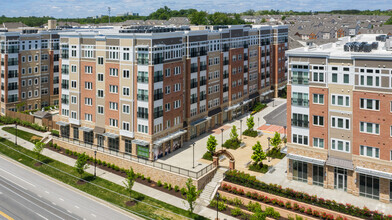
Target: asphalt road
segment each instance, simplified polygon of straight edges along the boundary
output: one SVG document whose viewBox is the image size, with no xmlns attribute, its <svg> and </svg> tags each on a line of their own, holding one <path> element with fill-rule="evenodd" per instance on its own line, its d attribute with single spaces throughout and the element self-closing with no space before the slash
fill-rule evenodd
<svg viewBox="0 0 392 220">
<path fill-rule="evenodd" d="M 286 126 L 287 120 L 287 114 L 286 116 L 287 110 L 287 105 L 286 103 L 276 108 L 276 109 L 265 116 L 264 117 L 265 122 L 266 120 L 266 124 L 277 125 L 282 126 Z"/>
<path fill-rule="evenodd" d="M 101 202 L 85 196 L 76 191 L 55 182 L 49 179 L 28 170 L 15 162 L 11 162 L 0 156 L 0 219 L 6 219 L 5 214 L 16 220 L 23 220 L 27 219 L 31 220 L 40 219 L 54 220 L 61 219 L 94 219 L 92 220 L 107 219 L 125 220 L 134 219 L 140 219 L 122 211 L 117 210 L 101 203 Z"/>
</svg>

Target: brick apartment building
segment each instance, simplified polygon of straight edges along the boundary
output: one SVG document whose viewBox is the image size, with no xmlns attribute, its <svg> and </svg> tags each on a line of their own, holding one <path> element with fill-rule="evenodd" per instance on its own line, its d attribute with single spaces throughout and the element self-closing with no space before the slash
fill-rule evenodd
<svg viewBox="0 0 392 220">
<path fill-rule="evenodd" d="M 19 111 L 35 109 L 51 105 L 59 105 L 59 39 L 58 30 L 39 31 L 34 29 L 24 29 L 17 32 L 0 32 L 1 84 L 1 91 L 0 114 L 5 115 L 7 110 L 16 111 L 19 106 Z"/>
<path fill-rule="evenodd" d="M 61 72 L 60 109 L 61 119 L 59 123 L 61 136 L 98 148 L 154 160 L 181 147 L 184 141 L 194 138 L 248 110 L 254 101 L 269 99 L 278 95 L 278 91 L 286 86 L 285 53 L 287 46 L 288 26 L 255 26 L 251 27 L 240 25 L 238 26 L 224 26 L 212 29 L 200 30 L 181 29 L 158 27 L 136 27 L 119 30 L 100 30 L 60 33 Z"/>
<path fill-rule="evenodd" d="M 365 44 L 344 48 L 350 37 L 346 37 L 335 43 L 326 44 L 321 46 L 300 48 L 287 51 L 289 76 L 287 90 L 288 103 L 287 107 L 288 135 L 287 151 L 288 165 L 288 178 L 327 188 L 345 191 L 352 194 L 381 200 L 388 203 L 392 198 L 392 148 L 390 144 L 392 137 L 392 54 L 390 43 L 376 40 L 376 35 L 360 35 L 350 41 L 369 42 Z M 363 52 L 366 47 L 369 52 Z"/>
</svg>

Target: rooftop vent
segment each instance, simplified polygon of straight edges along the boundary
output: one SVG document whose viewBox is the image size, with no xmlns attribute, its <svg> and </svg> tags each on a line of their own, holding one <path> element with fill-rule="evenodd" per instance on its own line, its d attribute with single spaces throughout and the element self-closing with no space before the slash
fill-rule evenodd
<svg viewBox="0 0 392 220">
<path fill-rule="evenodd" d="M 38 29 L 23 29 L 22 32 L 22 34 L 29 34 L 38 33 Z"/>
<path fill-rule="evenodd" d="M 375 49 L 378 47 L 378 43 L 376 42 L 372 42 L 374 43 L 370 44 L 366 42 L 349 42 L 344 45 L 344 51 L 349 52 L 370 52 L 373 50 L 371 49 Z"/>
<path fill-rule="evenodd" d="M 386 36 L 388 35 L 379 35 L 377 36 L 376 37 L 376 41 L 378 41 L 385 42 L 386 40 L 386 39 L 390 38 Z"/>
</svg>

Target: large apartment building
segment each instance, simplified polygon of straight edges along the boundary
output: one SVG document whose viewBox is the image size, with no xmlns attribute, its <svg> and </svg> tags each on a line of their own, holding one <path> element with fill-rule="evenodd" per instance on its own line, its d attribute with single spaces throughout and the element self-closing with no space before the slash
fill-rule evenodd
<svg viewBox="0 0 392 220">
<path fill-rule="evenodd" d="M 60 108 L 61 119 L 58 123 L 61 129 L 61 136 L 79 141 L 84 144 L 95 145 L 99 148 L 154 160 L 181 147 L 183 142 L 196 137 L 246 111 L 253 101 L 268 99 L 275 96 L 286 85 L 285 57 L 288 30 L 287 26 L 251 26 L 234 26 L 216 27 L 205 30 L 196 30 L 159 27 L 136 27 L 118 30 L 100 30 L 60 33 L 61 67 L 61 99 Z"/>
<path fill-rule="evenodd" d="M 58 30 L 40 31 L 33 29 L 26 29 L 16 32 L 0 32 L 1 84 L 1 89 L 0 114 L 5 115 L 7 110 L 15 111 L 17 110 L 21 111 L 35 109 L 51 105 L 58 105 L 59 101 L 59 40 Z"/>
<path fill-rule="evenodd" d="M 390 42 L 377 41 L 376 35 L 360 35 L 355 38 L 346 37 L 341 39 L 337 42 L 315 47 L 307 47 L 290 50 L 286 52 L 289 64 L 288 68 L 289 76 L 287 90 L 288 103 L 287 107 L 288 135 L 287 151 L 288 165 L 288 178 L 327 188 L 345 191 L 351 194 L 377 199 L 388 203 L 392 198 L 392 149 L 391 145 L 392 137 L 392 50 Z"/>
</svg>

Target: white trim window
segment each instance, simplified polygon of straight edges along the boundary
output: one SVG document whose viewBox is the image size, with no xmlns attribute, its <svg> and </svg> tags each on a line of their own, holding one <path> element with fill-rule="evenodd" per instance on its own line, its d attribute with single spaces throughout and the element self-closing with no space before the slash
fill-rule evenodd
<svg viewBox="0 0 392 220">
<path fill-rule="evenodd" d="M 110 68 L 109 71 L 109 75 L 114 77 L 118 77 L 118 69 L 116 68 Z"/>
<path fill-rule="evenodd" d="M 178 100 L 174 101 L 174 102 L 173 106 L 174 104 L 174 109 L 177 109 L 181 107 L 181 100 Z"/>
<path fill-rule="evenodd" d="M 324 94 L 313 94 L 313 103 L 316 104 L 324 104 Z"/>
<path fill-rule="evenodd" d="M 129 131 L 130 129 L 130 123 L 128 122 L 123 122 L 122 129 L 123 130 Z"/>
<path fill-rule="evenodd" d="M 378 110 L 376 111 L 380 110 L 380 101 L 378 100 L 372 99 L 360 98 L 360 109 L 373 110 Z M 392 111 L 392 106 L 391 109 Z"/>
<path fill-rule="evenodd" d="M 85 113 L 85 121 L 92 121 L 92 114 Z"/>
<path fill-rule="evenodd" d="M 85 82 L 85 89 L 89 90 L 93 90 L 92 89 L 93 85 L 92 87 L 92 82 Z"/>
<path fill-rule="evenodd" d="M 92 74 L 93 72 L 93 67 L 91 66 L 85 66 L 85 73 L 88 74 Z"/>
<path fill-rule="evenodd" d="M 339 106 L 350 107 L 350 96 L 346 95 L 333 95 L 335 94 L 331 95 L 331 105 Z"/>
<path fill-rule="evenodd" d="M 109 109 L 112 110 L 118 110 L 118 103 L 116 102 L 109 102 Z"/>
<path fill-rule="evenodd" d="M 313 147 L 322 148 L 324 148 L 324 139 L 320 138 L 313 138 Z"/>
<path fill-rule="evenodd" d="M 366 146 L 362 145 L 360 145 L 360 155 L 363 156 L 375 158 L 379 159 L 380 157 L 380 152 L 379 148 Z"/>
<path fill-rule="evenodd" d="M 118 127 L 118 120 L 110 118 L 109 120 L 110 126 L 114 127 Z"/>
<path fill-rule="evenodd" d="M 334 117 L 333 115 L 331 118 L 332 123 L 331 124 L 332 129 L 333 128 L 344 129 L 349 130 L 350 128 L 350 118 Z"/>
<path fill-rule="evenodd" d="M 313 125 L 318 126 L 324 126 L 324 116 L 321 116 L 313 115 Z"/>
<path fill-rule="evenodd" d="M 344 152 L 349 153 L 351 152 L 350 145 L 350 141 L 335 139 L 331 139 L 331 148 L 332 150 Z"/>
<path fill-rule="evenodd" d="M 123 113 L 129 114 L 130 112 L 130 105 L 124 104 L 123 105 Z"/>
<path fill-rule="evenodd" d="M 308 136 L 305 135 L 293 134 L 292 139 L 292 143 L 294 143 L 304 145 L 308 145 Z"/>
<path fill-rule="evenodd" d="M 118 91 L 118 86 L 116 85 L 109 85 L 109 92 L 112 93 L 116 93 L 117 95 Z"/>
<path fill-rule="evenodd" d="M 380 134 L 380 125 L 375 123 L 364 122 L 360 122 L 360 131 L 361 133 L 376 134 Z"/>
<path fill-rule="evenodd" d="M 99 114 L 104 114 L 104 107 L 102 105 L 98 105 L 97 108 L 98 115 Z"/>
<path fill-rule="evenodd" d="M 92 106 L 93 102 L 92 98 L 89 98 L 85 97 L 85 105 Z"/>
</svg>

